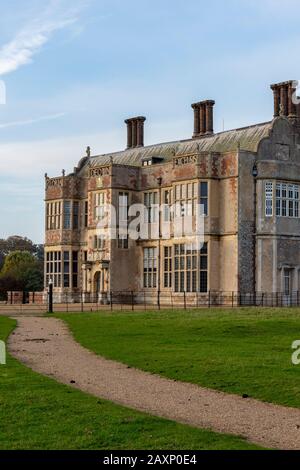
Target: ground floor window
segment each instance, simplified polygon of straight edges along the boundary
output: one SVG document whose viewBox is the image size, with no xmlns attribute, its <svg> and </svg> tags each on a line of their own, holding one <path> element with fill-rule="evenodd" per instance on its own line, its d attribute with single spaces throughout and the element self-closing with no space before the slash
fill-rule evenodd
<svg viewBox="0 0 300 470">
<path fill-rule="evenodd" d="M 291 292 L 291 270 L 289 269 L 284 269 L 284 280 L 283 278 L 284 284 L 284 293 L 285 295 L 289 295 Z"/>
<path fill-rule="evenodd" d="M 179 244 L 174 246 L 174 288 L 175 292 L 195 292 L 206 293 L 208 289 L 208 254 L 207 243 L 205 243 L 200 251 L 199 251 L 195 245 L 191 244 Z"/>
<path fill-rule="evenodd" d="M 72 286 L 73 288 L 77 288 L 78 286 L 78 253 L 77 251 L 73 251 L 72 254 Z"/>
<path fill-rule="evenodd" d="M 53 283 L 53 287 L 58 288 L 64 287 L 65 288 L 71 288 L 69 287 L 78 288 L 78 277 L 79 269 L 78 265 L 79 261 L 78 255 L 78 251 L 55 251 L 46 253 L 46 286 L 49 286 L 50 279 Z"/>
<path fill-rule="evenodd" d="M 157 286 L 157 248 L 144 248 L 144 288 L 156 288 Z"/>
<path fill-rule="evenodd" d="M 170 246 L 168 247 L 164 247 L 164 288 L 171 288 L 172 286 L 172 247 Z"/>
<path fill-rule="evenodd" d="M 53 286 L 56 287 L 60 287 L 61 285 L 61 253 L 60 251 L 57 251 L 53 252 L 48 252 L 46 255 L 46 286 L 48 286 L 51 279 L 52 283 L 53 281 Z"/>
<path fill-rule="evenodd" d="M 63 256 L 64 264 L 63 262 L 64 268 L 64 276 L 63 287 L 68 288 L 70 287 L 70 255 L 69 251 L 65 251 L 63 254 Z"/>
</svg>

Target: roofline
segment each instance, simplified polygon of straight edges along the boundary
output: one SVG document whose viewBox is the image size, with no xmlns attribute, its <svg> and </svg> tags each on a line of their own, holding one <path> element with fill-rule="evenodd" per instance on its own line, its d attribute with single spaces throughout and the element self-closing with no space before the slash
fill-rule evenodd
<svg viewBox="0 0 300 470">
<path fill-rule="evenodd" d="M 236 131 L 240 131 L 248 129 L 255 127 L 261 127 L 272 123 L 272 120 L 265 122 L 251 125 L 242 127 L 219 132 L 211 135 L 207 136 L 200 137 L 195 139 L 195 138 L 184 139 L 175 141 L 163 142 L 144 146 L 139 148 L 141 150 L 149 148 L 158 147 L 164 145 L 178 144 L 186 142 L 196 142 L 200 140 L 214 138 L 215 136 L 219 136 L 231 132 Z M 131 150 L 138 150 L 136 149 L 126 149 L 118 151 L 112 152 L 90 156 L 90 159 L 102 157 L 106 157 L 110 156 L 117 155 L 127 152 Z"/>
</svg>

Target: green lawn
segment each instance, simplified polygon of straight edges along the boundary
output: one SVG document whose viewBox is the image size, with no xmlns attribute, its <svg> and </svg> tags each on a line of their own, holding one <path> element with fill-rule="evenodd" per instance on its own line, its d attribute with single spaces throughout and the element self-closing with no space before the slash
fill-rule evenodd
<svg viewBox="0 0 300 470">
<path fill-rule="evenodd" d="M 258 448 L 241 439 L 181 425 L 174 422 L 153 417 L 134 411 L 88 395 L 35 373 L 12 358 L 8 357 L 7 365 L 0 365 L 0 449 L 115 449 L 215 449 L 253 449 Z M 5 340 L 16 325 L 14 321 L 0 316 L 0 339 Z"/>
<path fill-rule="evenodd" d="M 290 406 L 300 407 L 300 366 L 292 366 L 291 357 L 292 353 L 291 344 L 296 340 L 300 340 L 300 309 L 242 309 L 230 310 L 212 309 L 195 311 L 175 311 L 123 313 L 91 314 L 63 314 L 58 316 L 68 323 L 77 340 L 88 348 L 108 358 L 114 359 L 138 368 L 178 380 L 186 381 L 227 392 L 235 393 L 240 395 L 245 394 L 263 400 Z"/>
</svg>

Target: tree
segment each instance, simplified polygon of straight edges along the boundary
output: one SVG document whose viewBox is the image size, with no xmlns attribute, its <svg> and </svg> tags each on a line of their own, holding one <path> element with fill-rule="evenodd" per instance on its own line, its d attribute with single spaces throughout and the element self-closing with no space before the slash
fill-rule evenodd
<svg viewBox="0 0 300 470">
<path fill-rule="evenodd" d="M 16 236 L 11 236 L 6 239 L 0 239 L 0 269 L 2 268 L 6 257 L 9 253 L 16 251 L 26 251 L 32 254 L 37 259 L 42 263 L 44 259 L 44 249 L 43 245 L 39 244 L 35 244 L 28 238 L 15 235 Z"/>
<path fill-rule="evenodd" d="M 34 255 L 27 251 L 22 251 L 18 250 L 10 253 L 6 256 L 3 267 L 0 274 L 0 281 L 5 285 L 9 284 L 10 288 L 9 290 L 38 291 L 43 289 L 43 269 L 39 260 Z"/>
<path fill-rule="evenodd" d="M 36 266 L 30 267 L 29 267 L 25 270 L 23 278 L 24 286 L 24 290 L 28 291 L 29 292 L 39 292 L 43 290 L 43 272 L 37 264 Z"/>
</svg>

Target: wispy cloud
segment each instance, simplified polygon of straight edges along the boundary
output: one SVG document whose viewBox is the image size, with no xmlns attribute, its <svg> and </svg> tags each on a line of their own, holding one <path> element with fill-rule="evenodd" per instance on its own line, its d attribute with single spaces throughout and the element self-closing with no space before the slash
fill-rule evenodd
<svg viewBox="0 0 300 470">
<path fill-rule="evenodd" d="M 56 114 L 49 115 L 45 116 L 42 116 L 37 118 L 25 120 L 16 121 L 0 124 L 0 129 L 4 129 L 12 127 L 30 125 L 41 122 L 46 121 L 55 120 L 63 117 L 68 113 L 58 113 Z"/>
<path fill-rule="evenodd" d="M 77 22 L 79 13 L 82 7 L 86 5 L 86 1 L 78 2 L 78 5 L 70 9 L 70 8 L 63 10 L 63 1 L 52 1 L 48 9 L 43 14 L 24 26 L 15 36 L 11 41 L 3 45 L 0 49 L 0 76 L 10 73 L 31 62 L 33 58 L 50 39 L 54 32 L 65 28 Z"/>
</svg>

